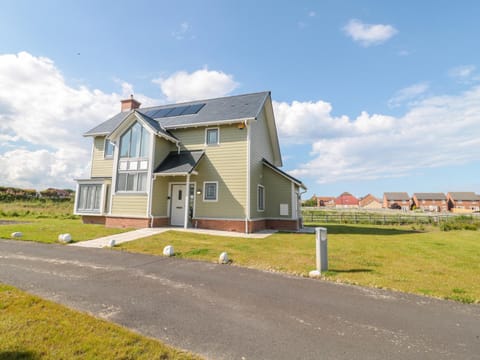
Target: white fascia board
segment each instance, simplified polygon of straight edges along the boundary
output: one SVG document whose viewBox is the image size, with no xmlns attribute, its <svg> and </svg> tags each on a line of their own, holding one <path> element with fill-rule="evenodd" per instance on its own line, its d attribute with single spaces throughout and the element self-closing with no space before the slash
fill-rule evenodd
<svg viewBox="0 0 480 360">
<path fill-rule="evenodd" d="M 240 119 L 221 120 L 215 121 L 194 123 L 191 123 L 182 125 L 178 125 L 164 126 L 164 129 L 168 130 L 173 129 L 178 129 L 194 127 L 199 127 L 217 125 L 228 124 L 239 123 L 244 122 L 250 120 L 256 120 L 256 118 L 242 118 Z"/>
</svg>

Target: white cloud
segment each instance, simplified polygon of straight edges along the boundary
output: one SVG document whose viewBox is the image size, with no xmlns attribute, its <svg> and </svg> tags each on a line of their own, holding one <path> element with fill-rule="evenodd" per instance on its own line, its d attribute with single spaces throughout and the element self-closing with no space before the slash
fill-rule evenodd
<svg viewBox="0 0 480 360">
<path fill-rule="evenodd" d="M 314 11 L 309 11 L 308 16 L 311 17 L 315 17 L 316 16 L 316 12 Z"/>
<path fill-rule="evenodd" d="M 309 178 L 319 183 L 329 183 L 345 180 L 354 181 L 410 175 L 425 168 L 437 167 L 477 161 L 480 157 L 480 87 L 475 87 L 457 96 L 431 96 L 415 104 L 403 116 L 395 117 L 377 114 L 373 115 L 363 112 L 353 120 L 345 116 L 333 118 L 330 104 L 319 101 L 315 103 L 275 103 L 275 112 L 281 142 L 300 143 L 311 143 L 310 160 L 300 164 L 290 173 L 301 178 Z"/>
<path fill-rule="evenodd" d="M 217 97 L 225 96 L 233 91 L 239 84 L 235 82 L 233 76 L 220 71 L 210 70 L 206 68 L 189 73 L 182 71 L 177 72 L 166 78 L 155 79 L 153 82 L 159 85 L 167 100 L 173 102 L 178 102 Z"/>
<path fill-rule="evenodd" d="M 0 55 L 0 134 L 0 158 L 1 168 L 0 181 L 3 185 L 35 187 L 39 189 L 51 186 L 66 187 L 73 187 L 73 178 L 89 175 L 87 171 L 90 159 L 91 142 L 80 135 L 120 110 L 120 94 L 108 94 L 96 89 L 89 89 L 84 86 L 70 87 L 52 60 L 42 57 L 36 57 L 24 51 L 18 54 L 8 54 Z M 125 90 L 133 90 L 125 83 Z"/>
<path fill-rule="evenodd" d="M 366 24 L 356 19 L 352 19 L 343 27 L 343 31 L 356 42 L 360 43 L 362 46 L 366 47 L 374 45 L 378 45 L 386 41 L 398 33 L 398 32 L 392 25 L 376 24 Z"/>
<path fill-rule="evenodd" d="M 476 69 L 476 66 L 472 65 L 462 65 L 453 68 L 449 70 L 449 76 L 461 82 L 466 82 L 471 81 Z"/>
<path fill-rule="evenodd" d="M 394 107 L 399 106 L 408 101 L 418 99 L 418 97 L 426 92 L 429 88 L 429 84 L 426 82 L 421 82 L 404 88 L 398 91 L 388 102 L 389 106 Z"/>
<path fill-rule="evenodd" d="M 172 36 L 176 39 L 178 40 L 182 40 L 186 38 L 189 35 L 191 27 L 189 23 L 187 22 L 182 22 L 180 25 L 178 30 L 172 32 Z"/>
</svg>

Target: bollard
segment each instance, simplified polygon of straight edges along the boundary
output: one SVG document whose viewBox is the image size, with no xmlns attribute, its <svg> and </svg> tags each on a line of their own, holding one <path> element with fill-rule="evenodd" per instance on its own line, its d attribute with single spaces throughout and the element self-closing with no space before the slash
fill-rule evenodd
<svg viewBox="0 0 480 360">
<path fill-rule="evenodd" d="M 328 271 L 328 246 L 327 229 L 320 227 L 315 228 L 316 240 L 316 270 L 310 271 L 309 276 L 312 277 L 319 277 L 322 271 Z"/>
</svg>

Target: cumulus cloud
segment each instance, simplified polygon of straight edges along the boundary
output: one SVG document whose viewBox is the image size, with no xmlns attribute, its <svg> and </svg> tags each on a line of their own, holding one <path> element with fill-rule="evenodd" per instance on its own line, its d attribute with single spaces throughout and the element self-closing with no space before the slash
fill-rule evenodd
<svg viewBox="0 0 480 360">
<path fill-rule="evenodd" d="M 178 102 L 217 97 L 225 96 L 237 88 L 239 84 L 234 80 L 233 76 L 220 71 L 210 70 L 205 68 L 191 73 L 184 71 L 180 71 L 173 74 L 166 78 L 155 79 L 153 82 L 159 85 L 161 90 L 170 102 Z"/>
<path fill-rule="evenodd" d="M 63 76 L 52 60 L 44 57 L 36 57 L 26 52 L 0 55 L 0 134 L 0 143 L 1 183 L 5 185 L 44 188 L 50 186 L 73 187 L 73 178 L 89 175 L 87 171 L 89 165 L 91 144 L 88 140 L 82 138 L 81 134 L 108 118 L 119 110 L 120 94 L 108 94 L 96 89 L 89 89 L 84 86 L 73 87 L 68 85 Z"/>
<path fill-rule="evenodd" d="M 426 82 L 420 82 L 404 88 L 398 91 L 388 102 L 389 106 L 393 107 L 397 107 L 407 102 L 418 99 L 418 97 L 426 92 L 429 88 L 429 84 Z"/>
<path fill-rule="evenodd" d="M 351 19 L 343 28 L 343 30 L 347 36 L 351 37 L 354 41 L 365 47 L 376 45 L 383 43 L 398 33 L 398 30 L 391 25 L 379 24 L 367 24 L 363 23 L 359 20 L 355 19 Z"/>
<path fill-rule="evenodd" d="M 345 116 L 335 118 L 331 114 L 332 106 L 321 101 L 314 103 L 308 102 L 274 103 L 279 134 L 283 142 L 312 144 L 308 160 L 298 165 L 290 174 L 303 178 L 309 178 L 320 183 L 328 183 L 345 180 L 365 180 L 409 175 L 422 169 L 477 161 L 480 156 L 480 87 L 475 87 L 457 96 L 430 96 L 413 105 L 403 116 L 395 117 L 378 114 L 371 115 L 365 112 L 353 119 Z"/>
</svg>

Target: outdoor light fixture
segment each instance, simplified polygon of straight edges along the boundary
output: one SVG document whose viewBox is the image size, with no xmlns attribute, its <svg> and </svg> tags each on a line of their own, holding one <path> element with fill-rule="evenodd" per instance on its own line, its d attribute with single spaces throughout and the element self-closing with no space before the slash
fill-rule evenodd
<svg viewBox="0 0 480 360">
<path fill-rule="evenodd" d="M 201 195 L 202 191 L 201 193 L 201 190 L 197 190 L 197 195 Z"/>
<path fill-rule="evenodd" d="M 240 123 L 237 125 L 238 129 L 243 130 L 245 128 L 245 124 L 243 122 L 241 123 Z"/>
</svg>

